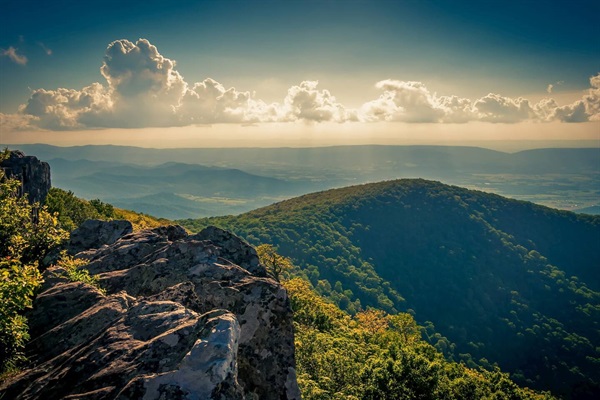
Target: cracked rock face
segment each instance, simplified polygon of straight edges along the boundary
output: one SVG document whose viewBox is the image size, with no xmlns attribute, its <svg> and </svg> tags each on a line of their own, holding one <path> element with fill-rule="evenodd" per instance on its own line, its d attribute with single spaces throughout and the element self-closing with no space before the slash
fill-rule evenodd
<svg viewBox="0 0 600 400">
<path fill-rule="evenodd" d="M 51 187 L 50 167 L 48 163 L 39 160 L 33 156 L 27 156 L 21 151 L 16 150 L 11 152 L 8 158 L 0 163 L 0 168 L 2 168 L 7 178 L 16 179 L 21 182 L 21 187 L 18 191 L 20 196 L 27 194 L 30 203 L 43 203 Z"/>
<path fill-rule="evenodd" d="M 60 276 L 61 270 L 55 267 L 45 271 L 46 281 L 29 317 L 32 339 L 27 348 L 33 366 L 0 388 L 7 398 L 22 399 L 248 399 L 300 399 L 295 373 L 292 314 L 286 292 L 278 283 L 268 277 L 253 248 L 230 233 L 213 227 L 189 237 L 181 227 L 164 227 L 132 233 L 126 232 L 116 241 L 105 239 L 106 232 L 114 232 L 113 228 L 94 221 L 98 229 L 88 230 L 87 237 L 96 232 L 99 237 L 87 239 L 99 248 L 82 250 L 76 255 L 87 260 L 90 273 L 99 277 L 100 286 L 106 290 L 106 294 L 87 284 L 69 282 Z M 79 240 L 71 250 L 82 248 Z"/>
</svg>

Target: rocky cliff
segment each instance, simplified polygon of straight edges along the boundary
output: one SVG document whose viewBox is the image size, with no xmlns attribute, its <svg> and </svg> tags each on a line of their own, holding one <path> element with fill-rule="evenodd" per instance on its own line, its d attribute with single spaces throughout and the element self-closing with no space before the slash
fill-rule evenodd
<svg viewBox="0 0 600 400">
<path fill-rule="evenodd" d="M 84 267 L 98 278 L 102 291 L 90 285 L 67 281 L 61 268 L 53 267 L 45 271 L 45 283 L 29 316 L 31 336 L 28 352 L 33 365 L 3 388 L 4 398 L 17 399 L 268 399 L 300 399 L 295 370 L 292 314 L 286 291 L 268 275 L 252 247 L 231 233 L 212 227 L 190 237 L 179 225 L 134 232 L 126 221 L 89 221 L 72 234 L 69 251 L 89 263 Z"/>
<path fill-rule="evenodd" d="M 19 180 L 21 183 L 20 195 L 27 194 L 30 203 L 43 203 L 51 186 L 50 169 L 48 163 L 39 160 L 33 156 L 25 156 L 23 152 L 17 150 L 11 151 L 8 158 L 0 163 L 0 167 L 4 170 L 6 177 Z"/>
</svg>

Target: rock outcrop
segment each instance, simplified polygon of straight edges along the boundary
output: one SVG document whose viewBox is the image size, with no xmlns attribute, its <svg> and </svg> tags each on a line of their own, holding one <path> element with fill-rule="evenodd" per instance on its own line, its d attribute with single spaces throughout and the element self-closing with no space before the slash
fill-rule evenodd
<svg viewBox="0 0 600 400">
<path fill-rule="evenodd" d="M 90 249 L 97 249 L 104 245 L 109 245 L 114 243 L 123 236 L 133 232 L 133 226 L 130 221 L 122 220 L 107 221 L 95 220 L 86 220 L 76 229 L 70 234 L 70 238 L 68 246 L 68 250 L 70 254 L 74 255 L 80 252 Z"/>
<path fill-rule="evenodd" d="M 124 223 L 104 223 L 96 221 L 85 224 L 85 239 L 72 241 L 71 251 L 89 262 L 85 268 L 98 277 L 101 290 L 87 284 L 68 281 L 57 266 L 45 271 L 45 283 L 29 317 L 31 337 L 28 352 L 33 365 L 3 388 L 5 398 L 18 399 L 241 399 L 300 399 L 295 373 L 292 315 L 286 291 L 275 281 L 268 277 L 253 248 L 232 234 L 213 227 L 191 237 L 178 225 L 131 233 Z M 83 242 L 96 248 L 82 250 Z M 117 230 L 124 235 L 113 241 Z"/>
<path fill-rule="evenodd" d="M 33 156 L 25 156 L 23 152 L 16 150 L 10 152 L 9 157 L 0 163 L 0 168 L 2 168 L 7 178 L 16 179 L 21 181 L 20 196 L 27 194 L 30 203 L 43 203 L 51 187 L 50 168 L 49 164 L 41 161 Z"/>
</svg>

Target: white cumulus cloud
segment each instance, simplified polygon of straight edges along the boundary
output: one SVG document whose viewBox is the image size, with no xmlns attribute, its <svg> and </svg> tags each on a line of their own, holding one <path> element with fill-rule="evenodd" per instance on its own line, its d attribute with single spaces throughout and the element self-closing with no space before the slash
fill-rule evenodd
<svg viewBox="0 0 600 400">
<path fill-rule="evenodd" d="M 429 91 L 423 83 L 412 81 L 383 80 L 377 83 L 376 87 L 385 91 L 378 99 L 365 103 L 362 107 L 362 115 L 364 120 L 369 121 L 376 121 L 380 120 L 391 121 L 414 122 L 439 122 L 445 113 L 436 96 Z"/>
<path fill-rule="evenodd" d="M 323 122 L 328 121 L 343 122 L 350 120 L 356 120 L 356 114 L 350 111 L 347 111 L 343 105 L 337 102 L 336 98 L 327 90 L 317 90 L 318 81 L 304 81 L 299 84 L 301 85 L 293 86 L 289 89 L 282 106 L 279 107 L 283 120 L 288 121 L 294 121 L 303 120 L 309 122 Z"/>
<path fill-rule="evenodd" d="M 176 111 L 179 119 L 183 124 L 229 122 L 234 122 L 238 123 L 247 122 L 254 122 L 260 120 L 257 114 L 262 106 L 259 101 L 254 100 L 249 92 L 241 92 L 232 87 L 227 89 L 220 83 L 208 77 L 202 82 L 197 83 L 190 89 L 185 92 Z"/>
<path fill-rule="evenodd" d="M 438 95 L 421 82 L 388 79 L 377 82 L 376 86 L 382 93 L 378 98 L 364 103 L 357 109 L 351 109 L 341 104 L 329 90 L 318 87 L 318 81 L 306 80 L 289 88 L 280 102 L 267 103 L 255 97 L 253 92 L 227 87 L 211 78 L 195 83 L 188 83 L 177 70 L 175 61 L 164 56 L 147 39 L 140 39 L 135 42 L 124 39 L 109 43 L 100 70 L 105 82 L 97 82 L 78 90 L 65 88 L 33 90 L 26 104 L 20 106 L 18 114 L 0 114 L 3 129 L 20 130 L 38 128 L 56 130 L 117 127 L 124 128 L 183 126 L 198 124 L 229 123 L 249 124 L 266 122 L 362 122 L 395 121 L 410 123 L 465 123 L 471 121 L 480 121 L 496 123 L 517 123 L 523 121 L 542 121 L 581 122 L 600 119 L 600 73 L 590 79 L 591 87 L 580 100 L 571 104 L 561 105 L 549 98 L 534 104 L 523 98 L 512 98 L 493 93 L 474 100 L 451 95 Z M 28 60 L 12 47 L 0 53 L 23 66 Z M 548 86 L 549 92 L 562 81 Z"/>
<path fill-rule="evenodd" d="M 109 113 L 112 105 L 112 101 L 106 89 L 97 82 L 80 90 L 60 88 L 56 90 L 37 89 L 33 91 L 27 103 L 21 106 L 19 111 L 22 114 L 36 117 L 38 126 L 45 129 L 58 130 L 83 128 L 91 126 L 104 126 L 101 122 Z"/>
<path fill-rule="evenodd" d="M 547 98 L 533 104 L 528 99 L 508 97 L 492 93 L 478 99 L 472 100 L 455 96 L 439 96 L 428 89 L 423 82 L 387 80 L 376 83 L 377 88 L 383 90 L 383 94 L 377 99 L 364 103 L 360 110 L 360 121 L 399 121 L 413 123 L 463 123 L 471 121 L 498 123 L 517 123 L 523 121 L 534 121 L 549 122 L 553 121 L 570 122 L 582 122 L 600 120 L 600 73 L 590 78 L 591 87 L 582 99 L 570 104 L 559 106 L 554 99 Z M 556 85 L 564 83 L 560 80 Z"/>
<path fill-rule="evenodd" d="M 521 98 L 514 99 L 491 93 L 486 96 L 479 99 L 473 104 L 477 120 L 489 122 L 515 123 L 536 117 L 532 109 L 528 100 Z"/>
<path fill-rule="evenodd" d="M 600 121 L 600 72 L 598 74 L 590 78 L 590 83 L 591 87 L 588 91 L 588 93 L 584 96 L 582 100 L 584 104 L 589 120 L 596 121 Z"/>
</svg>

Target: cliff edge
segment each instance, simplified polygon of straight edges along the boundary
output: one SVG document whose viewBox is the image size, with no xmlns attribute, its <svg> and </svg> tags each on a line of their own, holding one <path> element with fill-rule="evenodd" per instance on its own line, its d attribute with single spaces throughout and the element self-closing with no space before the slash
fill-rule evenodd
<svg viewBox="0 0 600 400">
<path fill-rule="evenodd" d="M 91 285 L 67 280 L 61 268 L 52 267 L 44 272 L 45 282 L 29 316 L 31 338 L 27 353 L 33 365 L 1 388 L 6 398 L 23 399 L 247 399 L 300 399 L 295 373 L 294 340 L 291 309 L 285 289 L 268 276 L 252 247 L 229 232 L 210 227 L 195 235 L 189 235 L 178 225 L 133 232 L 127 221 L 88 221 L 72 234 L 69 252 L 88 262 L 85 268 L 98 278 L 102 291 Z"/>
</svg>

